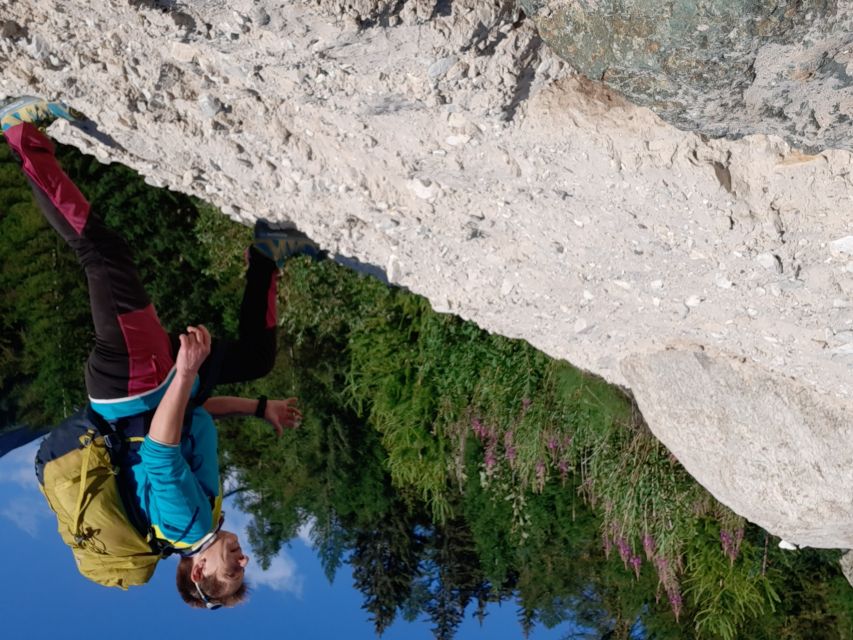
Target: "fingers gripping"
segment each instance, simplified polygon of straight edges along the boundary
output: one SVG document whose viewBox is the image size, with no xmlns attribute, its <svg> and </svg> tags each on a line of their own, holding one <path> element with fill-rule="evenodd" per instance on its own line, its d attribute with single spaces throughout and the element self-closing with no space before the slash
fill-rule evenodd
<svg viewBox="0 0 853 640">
<path fill-rule="evenodd" d="M 179 335 L 179 339 L 180 347 L 176 363 L 179 372 L 183 374 L 196 375 L 199 369 L 210 352 L 211 344 L 211 338 L 209 332 L 203 325 L 187 327 L 187 333 Z"/>
</svg>

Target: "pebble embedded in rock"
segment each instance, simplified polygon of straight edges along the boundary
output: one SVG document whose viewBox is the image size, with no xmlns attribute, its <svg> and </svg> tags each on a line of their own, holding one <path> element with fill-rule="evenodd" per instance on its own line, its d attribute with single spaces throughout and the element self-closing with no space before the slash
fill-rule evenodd
<svg viewBox="0 0 853 640">
<path fill-rule="evenodd" d="M 457 135 L 452 135 L 445 138 L 445 142 L 449 145 L 454 147 L 464 145 L 468 143 L 471 139 L 471 137 L 467 135 L 463 134 L 455 134 Z"/>
<path fill-rule="evenodd" d="M 197 48 L 185 43 L 175 42 L 171 48 L 171 55 L 174 60 L 185 63 L 191 63 L 199 53 Z"/>
<path fill-rule="evenodd" d="M 443 76 L 455 64 L 457 60 L 456 56 L 447 56 L 436 61 L 429 66 L 427 73 L 429 77 L 434 79 Z"/>
<path fill-rule="evenodd" d="M 845 344 L 832 350 L 833 358 L 838 357 L 848 357 L 853 356 L 853 344 Z"/>
<path fill-rule="evenodd" d="M 573 329 L 576 334 L 582 334 L 587 332 L 591 330 L 593 326 L 586 320 L 582 318 L 578 318 L 573 325 Z"/>
<path fill-rule="evenodd" d="M 772 253 L 762 253 L 755 257 L 755 261 L 761 266 L 769 271 L 780 273 L 782 272 L 781 264 L 778 258 Z"/>
<path fill-rule="evenodd" d="M 250 14 L 251 19 L 254 24 L 260 27 L 266 26 L 271 22 L 271 17 L 263 7 L 257 6 L 259 7 L 254 7 Z"/>
<path fill-rule="evenodd" d="M 31 55 L 35 58 L 39 60 L 47 59 L 50 54 L 50 47 L 47 41 L 43 37 L 38 34 L 33 35 L 27 48 Z"/>
<path fill-rule="evenodd" d="M 198 105 L 203 117 L 208 119 L 212 118 L 222 111 L 224 107 L 221 101 L 217 98 L 208 94 L 204 94 L 198 98 Z"/>
<path fill-rule="evenodd" d="M 830 250 L 833 255 L 839 255 L 843 254 L 848 255 L 853 255 L 853 234 L 839 239 L 838 239 L 830 243 Z"/>
<path fill-rule="evenodd" d="M 417 197 L 423 200 L 432 200 L 438 195 L 438 188 L 435 183 L 428 179 L 415 178 L 407 182 L 407 186 L 412 193 Z"/>
<path fill-rule="evenodd" d="M 448 117 L 448 125 L 453 128 L 460 129 L 467 127 L 469 123 L 466 117 L 462 113 L 456 112 L 452 112 Z"/>
<path fill-rule="evenodd" d="M 730 289 L 733 285 L 732 281 L 727 278 L 724 274 L 717 274 L 715 277 L 715 283 L 719 288 L 726 289 Z"/>
</svg>

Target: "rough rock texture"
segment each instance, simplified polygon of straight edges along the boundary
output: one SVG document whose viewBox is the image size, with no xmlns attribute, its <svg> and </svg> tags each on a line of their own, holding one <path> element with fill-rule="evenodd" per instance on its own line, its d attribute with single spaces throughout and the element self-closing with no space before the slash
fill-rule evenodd
<svg viewBox="0 0 853 640">
<path fill-rule="evenodd" d="M 845 418 L 853 407 L 853 227 L 853 155 L 836 149 L 809 156 L 769 136 L 715 142 L 677 129 L 572 71 L 544 46 L 529 21 L 520 19 L 512 3 L 498 0 L 404 1 L 371 0 L 151 2 L 113 0 L 100 3 L 0 0 L 4 22 L 0 30 L 0 93 L 62 94 L 116 141 L 110 148 L 59 122 L 50 130 L 57 138 L 142 171 L 152 183 L 200 195 L 246 223 L 258 216 L 292 219 L 326 248 L 384 268 L 391 280 L 429 298 L 436 309 L 456 313 L 495 333 L 528 339 L 534 346 L 632 389 L 656 434 L 681 457 L 697 479 L 735 510 L 795 543 L 849 547 L 853 523 L 849 493 L 838 493 L 851 468 Z M 800 457 L 766 450 L 770 447 L 796 446 Z M 689 365 L 702 348 L 709 366 Z M 694 439 L 684 445 L 685 424 Z"/>
<path fill-rule="evenodd" d="M 630 101 L 650 108 L 676 127 L 715 136 L 737 137 L 755 133 L 774 134 L 807 151 L 816 152 L 826 148 L 853 149 L 853 4 L 848 0 L 676 0 L 520 0 L 529 14 L 533 16 L 545 41 L 580 72 L 622 92 Z"/>
<path fill-rule="evenodd" d="M 639 406 L 650 423 L 670 425 L 666 444 L 690 473 L 698 473 L 720 501 L 731 505 L 747 499 L 751 503 L 750 518 L 772 531 L 784 531 L 792 540 L 818 547 L 853 547 L 853 502 L 850 498 L 853 476 L 849 447 L 838 445 L 853 441 L 853 428 L 848 403 L 824 399 L 816 402 L 806 388 L 785 376 L 768 376 L 735 358 L 697 348 L 664 351 L 628 357 L 622 364 L 630 385 L 645 389 Z M 750 403 L 731 402 L 744 389 L 750 389 Z M 718 461 L 718 465 L 708 466 L 708 460 Z"/>
</svg>

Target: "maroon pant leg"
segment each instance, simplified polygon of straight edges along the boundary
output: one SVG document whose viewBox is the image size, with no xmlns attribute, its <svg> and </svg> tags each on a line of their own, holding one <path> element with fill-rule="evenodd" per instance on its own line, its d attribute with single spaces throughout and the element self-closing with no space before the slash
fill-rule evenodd
<svg viewBox="0 0 853 640">
<path fill-rule="evenodd" d="M 161 326 L 154 308 L 139 279 L 129 248 L 121 236 L 105 226 L 99 217 L 91 214 L 89 203 L 57 163 L 52 142 L 33 126 L 26 123 L 5 131 L 6 141 L 18 157 L 31 184 L 37 202 L 46 219 L 73 250 L 84 269 L 88 282 L 91 310 L 95 328 L 95 345 L 86 366 L 86 382 L 88 394 L 95 399 L 115 399 L 134 395 L 153 389 L 163 381 L 175 362 L 168 336 Z"/>
</svg>

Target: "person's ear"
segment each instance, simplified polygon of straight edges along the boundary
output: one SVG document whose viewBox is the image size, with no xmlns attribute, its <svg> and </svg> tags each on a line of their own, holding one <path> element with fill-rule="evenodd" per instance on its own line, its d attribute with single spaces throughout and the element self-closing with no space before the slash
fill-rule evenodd
<svg viewBox="0 0 853 640">
<path fill-rule="evenodd" d="M 198 583 L 202 581 L 204 577 L 204 571 L 205 559 L 201 558 L 196 560 L 193 564 L 191 571 L 190 577 L 193 582 Z"/>
</svg>

